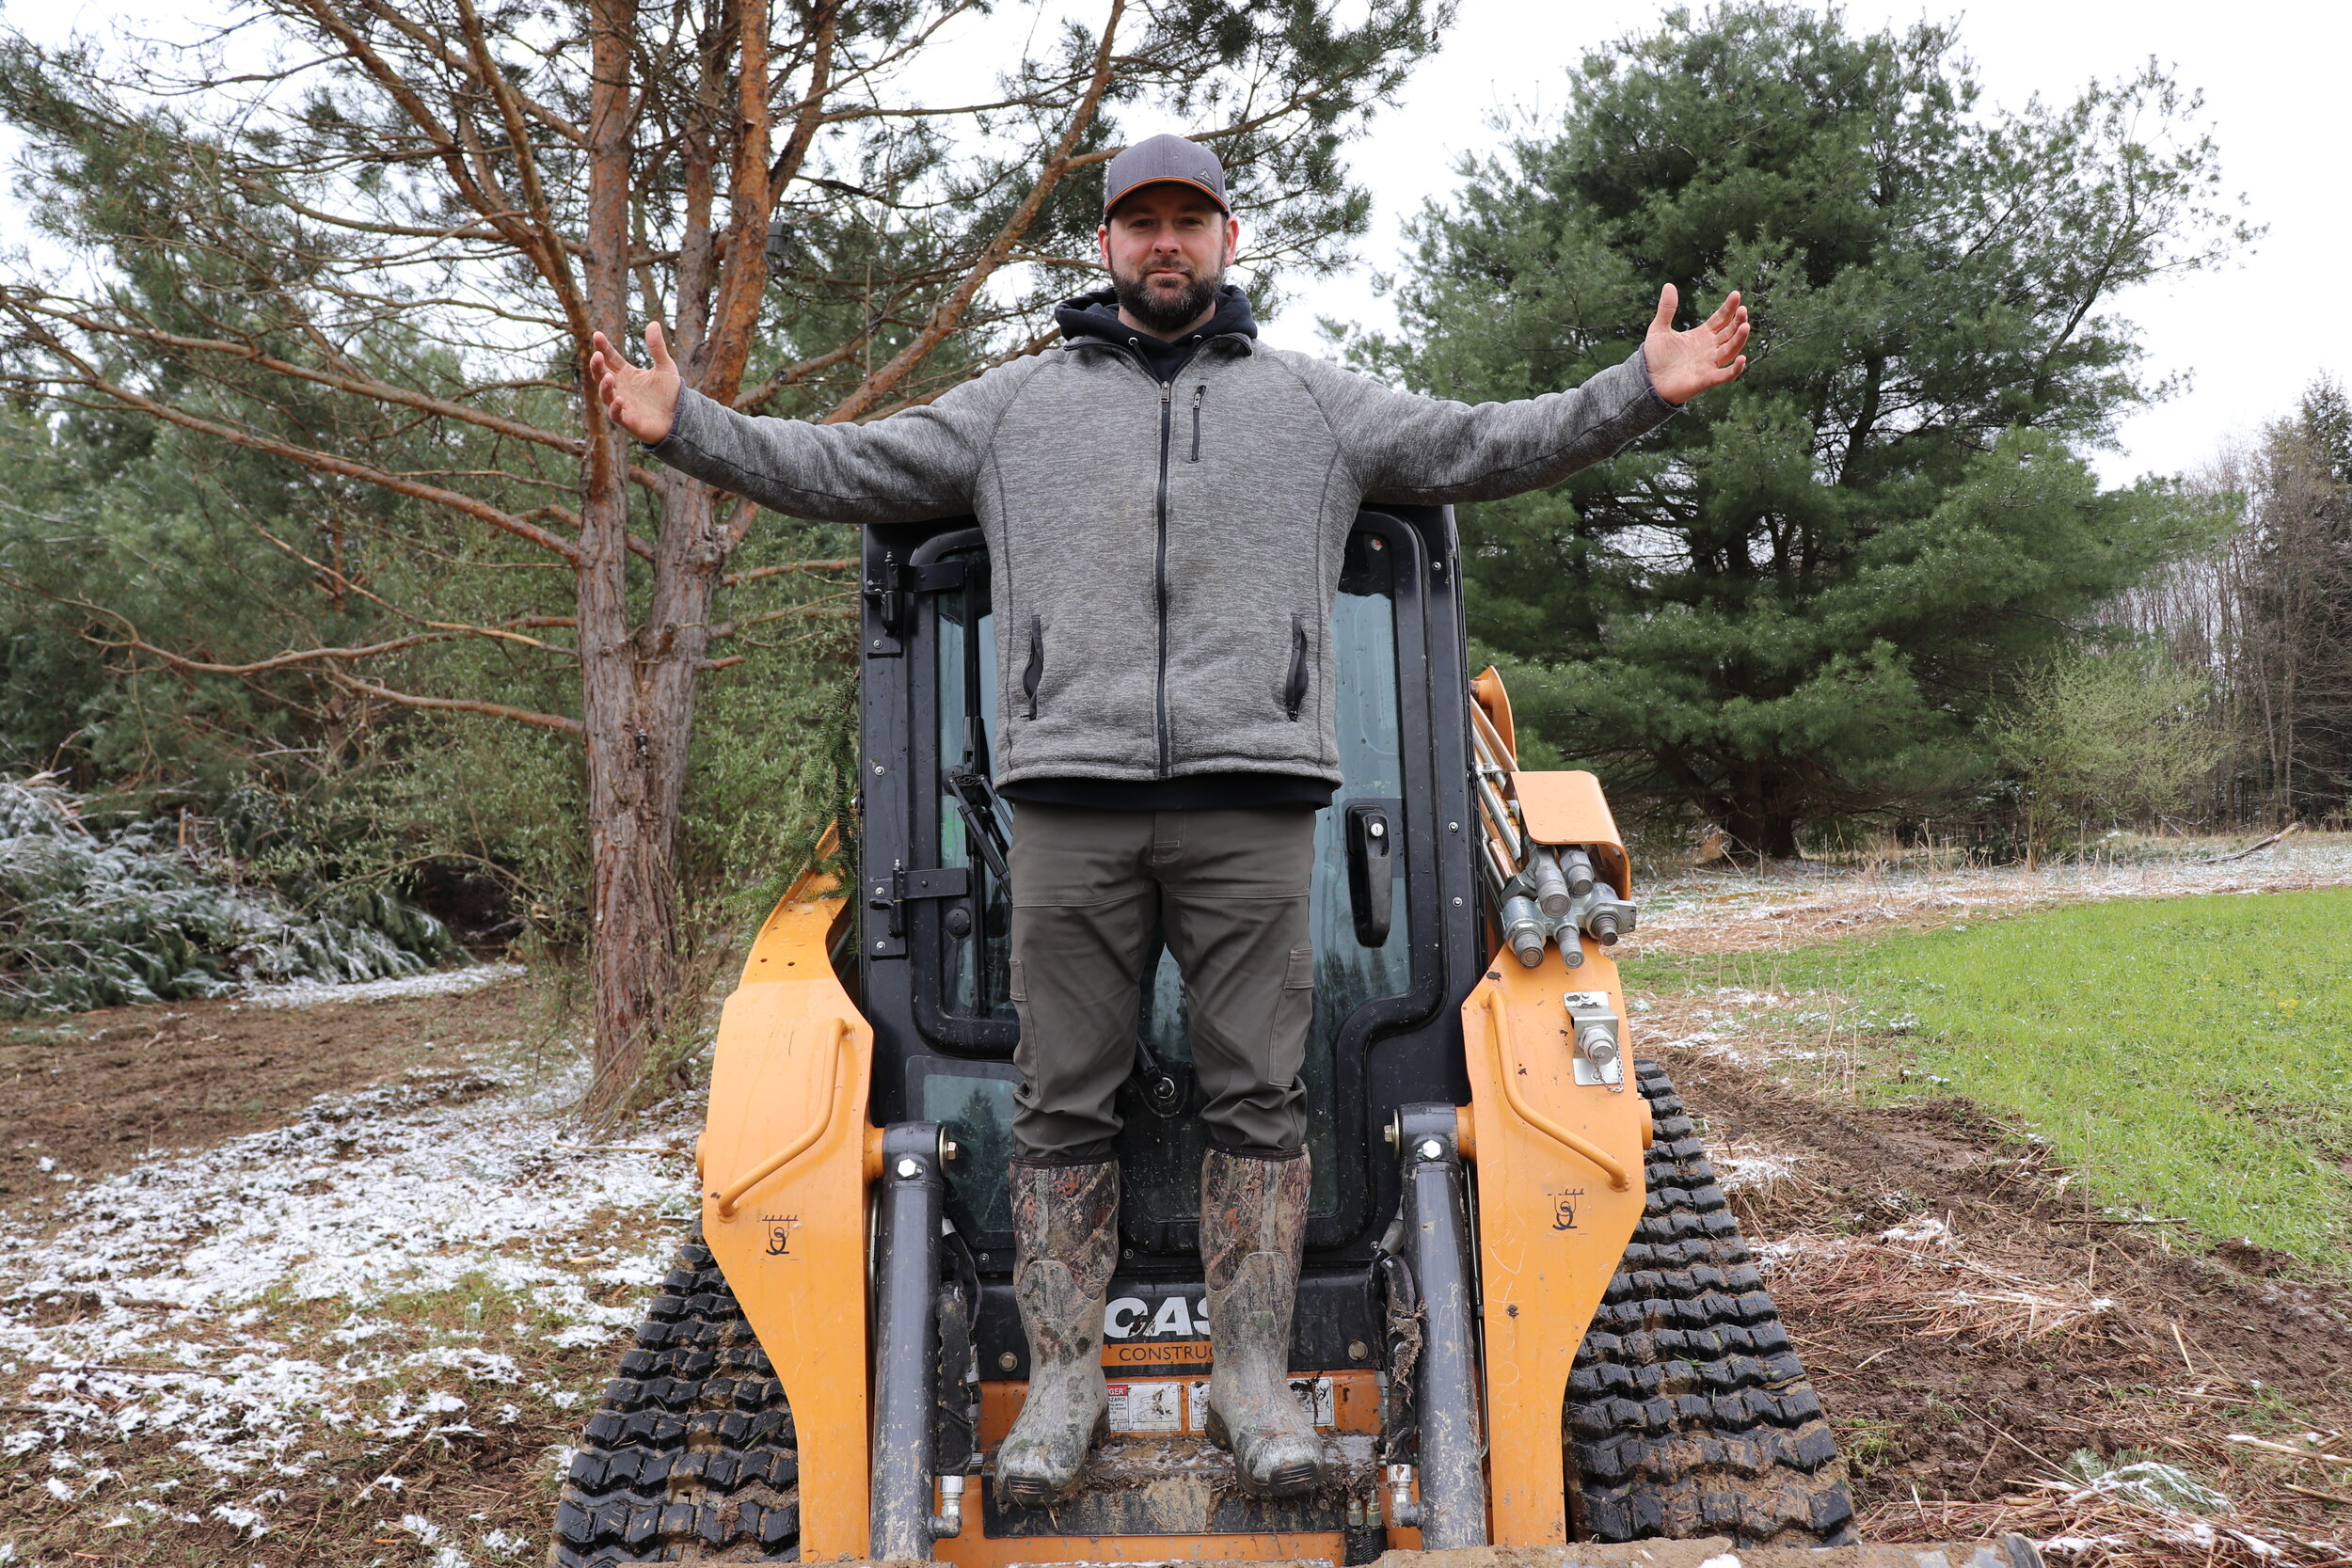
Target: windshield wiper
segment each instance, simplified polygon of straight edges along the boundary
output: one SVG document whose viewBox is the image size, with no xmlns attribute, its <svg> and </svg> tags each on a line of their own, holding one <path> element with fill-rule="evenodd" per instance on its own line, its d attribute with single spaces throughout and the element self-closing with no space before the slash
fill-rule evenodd
<svg viewBox="0 0 2352 1568">
<path fill-rule="evenodd" d="M 987 744 L 981 719 L 975 715 L 967 719 L 964 754 L 960 762 L 943 769 L 943 782 L 965 828 L 967 839 L 977 851 L 992 876 L 1002 885 L 1009 885 L 1009 843 L 1002 827 L 1003 807 L 987 771 Z"/>
</svg>

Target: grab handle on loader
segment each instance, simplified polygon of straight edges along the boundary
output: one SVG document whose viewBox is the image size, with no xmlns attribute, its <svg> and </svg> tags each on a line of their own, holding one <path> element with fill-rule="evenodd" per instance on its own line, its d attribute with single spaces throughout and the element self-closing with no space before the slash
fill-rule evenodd
<svg viewBox="0 0 2352 1568">
<path fill-rule="evenodd" d="M 828 1133 L 841 1089 L 839 1069 L 843 1046 L 851 1033 L 851 1024 L 846 1020 L 836 1018 L 824 1079 L 827 1085 L 822 1110 L 815 1122 L 787 1146 L 729 1186 L 713 1194 L 719 1217 L 723 1221 L 732 1219 L 742 1197 L 820 1141 Z"/>
<path fill-rule="evenodd" d="M 1627 1191 L 1631 1183 L 1624 1165 L 1592 1142 L 1563 1127 L 1530 1105 L 1520 1094 L 1504 1038 L 1504 1027 L 1496 994 L 1490 989 L 1483 999 L 1497 1056 L 1496 1074 L 1511 1108 L 1520 1118 L 1598 1167 L 1609 1178 L 1613 1190 Z"/>
</svg>

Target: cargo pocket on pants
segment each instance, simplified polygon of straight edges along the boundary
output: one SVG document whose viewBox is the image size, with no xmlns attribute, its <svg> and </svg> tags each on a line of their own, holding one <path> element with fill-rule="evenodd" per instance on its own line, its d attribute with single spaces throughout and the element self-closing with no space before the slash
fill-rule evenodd
<svg viewBox="0 0 2352 1568">
<path fill-rule="evenodd" d="M 1009 999 L 1017 1003 L 1028 1001 L 1025 981 L 1025 977 L 1022 960 L 1015 958 L 1009 960 Z"/>
<path fill-rule="evenodd" d="M 1268 1037 L 1265 1079 L 1270 1085 L 1286 1086 L 1296 1079 L 1302 1068 L 1306 1039 L 1311 1023 L 1314 993 L 1314 956 L 1311 947 L 1290 948 L 1284 980 Z"/>
</svg>

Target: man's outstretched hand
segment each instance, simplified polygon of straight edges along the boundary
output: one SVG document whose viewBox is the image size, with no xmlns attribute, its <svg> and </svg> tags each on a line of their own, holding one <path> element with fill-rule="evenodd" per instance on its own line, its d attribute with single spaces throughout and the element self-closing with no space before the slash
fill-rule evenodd
<svg viewBox="0 0 2352 1568">
<path fill-rule="evenodd" d="M 1744 370 L 1747 361 L 1741 352 L 1750 333 L 1749 316 L 1738 292 L 1733 292 L 1708 318 L 1688 331 L 1676 331 L 1671 325 L 1679 297 L 1673 284 L 1662 287 L 1658 310 L 1645 337 L 1645 361 L 1652 383 L 1661 397 L 1677 405 L 1707 390 L 1735 380 Z"/>
<path fill-rule="evenodd" d="M 682 380 L 667 349 L 664 335 L 659 324 L 648 324 L 644 337 L 653 368 L 637 369 L 614 349 L 601 331 L 594 333 L 590 372 L 596 395 L 615 422 L 643 443 L 655 444 L 667 436 L 673 427 Z"/>
</svg>

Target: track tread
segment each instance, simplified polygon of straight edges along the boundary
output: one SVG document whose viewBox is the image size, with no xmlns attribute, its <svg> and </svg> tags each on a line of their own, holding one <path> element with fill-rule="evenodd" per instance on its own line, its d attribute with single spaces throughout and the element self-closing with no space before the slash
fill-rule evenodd
<svg viewBox="0 0 2352 1568">
<path fill-rule="evenodd" d="M 1741 1545 L 1827 1545 L 1851 1543 L 1852 1500 L 1833 1434 L 1685 1110 L 1663 1069 L 1649 1060 L 1635 1061 L 1638 1085 L 1655 1117 L 1656 1138 L 1645 1156 L 1646 1208 L 1573 1363 L 1564 1416 L 1581 1535 L 1602 1542 L 1727 1534 Z"/>
<path fill-rule="evenodd" d="M 798 1537 L 798 1460 L 788 1407 L 764 1352 L 698 1233 L 688 1241 L 649 1307 L 633 1348 L 622 1354 L 600 1407 L 588 1418 L 563 1486 L 548 1560 L 553 1568 L 608 1568 L 633 1563 L 796 1560 Z"/>
</svg>

